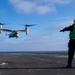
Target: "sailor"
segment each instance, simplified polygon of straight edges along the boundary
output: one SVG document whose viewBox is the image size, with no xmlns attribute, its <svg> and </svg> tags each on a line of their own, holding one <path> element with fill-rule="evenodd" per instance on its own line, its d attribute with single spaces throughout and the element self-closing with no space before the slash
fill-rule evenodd
<svg viewBox="0 0 75 75">
<path fill-rule="evenodd" d="M 60 32 L 69 31 L 70 31 L 69 36 L 68 51 L 68 63 L 67 61 L 68 65 L 67 64 L 66 68 L 72 68 L 72 61 L 74 57 L 75 45 L 75 20 L 74 20 L 72 25 L 69 26 L 64 28 L 65 29 L 60 30 Z"/>
</svg>

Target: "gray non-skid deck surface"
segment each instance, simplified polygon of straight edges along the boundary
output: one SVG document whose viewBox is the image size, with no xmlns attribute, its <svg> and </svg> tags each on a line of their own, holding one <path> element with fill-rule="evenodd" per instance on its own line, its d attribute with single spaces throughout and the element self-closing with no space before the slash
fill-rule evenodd
<svg viewBox="0 0 75 75">
<path fill-rule="evenodd" d="M 66 54 L 60 53 L 32 53 L 28 54 L 30 53 L 26 54 L 17 54 L 13 53 L 15 54 L 0 54 L 0 75 L 75 75 L 75 69 L 74 60 L 73 63 L 73 68 L 71 69 L 66 69 L 65 67 L 67 63 L 67 54 L 65 53 Z M 2 64 L 2 63 L 6 63 L 7 64 Z"/>
</svg>

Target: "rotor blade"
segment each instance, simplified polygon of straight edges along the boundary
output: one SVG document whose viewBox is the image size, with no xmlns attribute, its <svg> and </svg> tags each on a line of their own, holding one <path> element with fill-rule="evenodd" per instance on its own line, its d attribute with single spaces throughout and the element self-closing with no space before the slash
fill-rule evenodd
<svg viewBox="0 0 75 75">
<path fill-rule="evenodd" d="M 0 25 L 4 25 L 4 23 L 0 23 Z"/>
<path fill-rule="evenodd" d="M 20 24 L 18 25 L 30 26 L 35 25 L 37 24 Z"/>
<path fill-rule="evenodd" d="M 28 27 L 33 26 L 37 24 L 35 24 L 25 24 L 27 25 L 23 25 Z"/>
<path fill-rule="evenodd" d="M 1 23 L 0 21 L 0 25 L 1 25 L 12 24 L 10 23 Z"/>
</svg>

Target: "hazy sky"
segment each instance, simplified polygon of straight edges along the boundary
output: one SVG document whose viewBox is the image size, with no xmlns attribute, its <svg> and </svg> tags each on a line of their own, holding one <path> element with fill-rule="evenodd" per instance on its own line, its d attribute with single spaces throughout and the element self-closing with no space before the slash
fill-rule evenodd
<svg viewBox="0 0 75 75">
<path fill-rule="evenodd" d="M 69 32 L 64 32 L 66 33 L 58 32 L 65 27 L 70 25 L 72 24 L 74 19 L 75 19 L 75 0 L 0 0 L 0 22 L 5 23 L 11 23 L 2 27 L 4 28 L 13 29 L 23 29 L 25 28 L 21 25 L 18 24 L 38 24 L 30 28 L 28 36 L 25 35 L 25 33 L 21 33 L 20 32 L 19 37 L 18 39 L 14 38 L 10 38 L 9 40 L 8 36 L 4 35 L 7 33 L 3 32 L 0 35 L 0 51 L 65 51 L 63 50 L 67 51 L 68 48 L 67 45 L 69 38 Z M 7 34 L 9 34 L 8 32 Z"/>
</svg>

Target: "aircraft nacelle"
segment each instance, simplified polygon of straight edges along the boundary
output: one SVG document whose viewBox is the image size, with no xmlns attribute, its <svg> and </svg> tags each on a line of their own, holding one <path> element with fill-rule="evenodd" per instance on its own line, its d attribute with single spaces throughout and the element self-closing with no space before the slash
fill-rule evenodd
<svg viewBox="0 0 75 75">
<path fill-rule="evenodd" d="M 26 31 L 26 35 L 28 35 L 29 30 L 27 26 Z"/>
<path fill-rule="evenodd" d="M 2 25 L 0 25 L 0 34 L 2 31 Z"/>
</svg>

